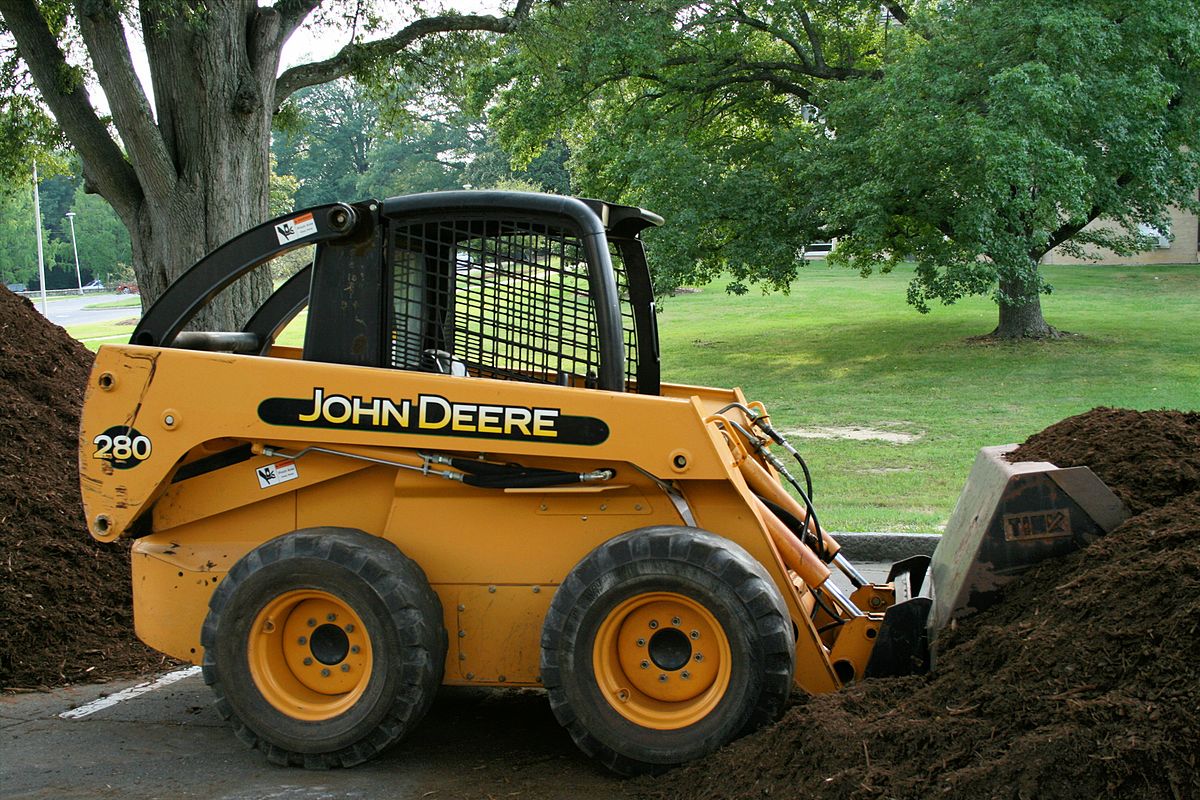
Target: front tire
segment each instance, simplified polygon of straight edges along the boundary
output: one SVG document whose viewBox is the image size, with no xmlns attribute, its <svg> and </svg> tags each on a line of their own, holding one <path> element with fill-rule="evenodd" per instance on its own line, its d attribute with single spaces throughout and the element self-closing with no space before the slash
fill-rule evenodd
<svg viewBox="0 0 1200 800">
<path fill-rule="evenodd" d="M 541 671 L 554 713 L 582 750 L 621 774 L 657 772 L 706 755 L 739 736 L 779 716 L 792 687 L 795 645 L 792 625 L 782 598 L 763 566 L 735 543 L 698 529 L 661 526 L 637 530 L 612 539 L 585 556 L 568 575 L 554 597 L 543 626 Z"/>
<path fill-rule="evenodd" d="M 263 543 L 239 561 L 214 593 L 200 639 L 205 648 L 203 675 L 216 697 L 216 708 L 243 741 L 262 750 L 272 763 L 322 769 L 363 763 L 408 733 L 427 712 L 443 676 L 446 645 L 440 602 L 418 565 L 387 541 L 351 529 L 319 528 L 288 534 Z"/>
</svg>

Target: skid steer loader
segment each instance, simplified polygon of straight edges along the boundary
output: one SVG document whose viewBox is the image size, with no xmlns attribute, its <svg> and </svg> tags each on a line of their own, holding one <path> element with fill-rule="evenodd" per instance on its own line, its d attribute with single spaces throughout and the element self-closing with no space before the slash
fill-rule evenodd
<svg viewBox="0 0 1200 800">
<path fill-rule="evenodd" d="M 81 422 L 80 480 L 88 526 L 100 541 L 131 536 L 136 631 L 148 645 L 200 665 L 221 714 L 272 762 L 314 768 L 362 763 L 404 736 L 425 715 L 439 686 L 544 687 L 555 715 L 582 749 L 619 773 L 657 771 L 701 756 L 778 715 L 792 689 L 827 693 L 861 677 L 919 672 L 928 666 L 928 556 L 901 561 L 882 585 L 866 582 L 819 523 L 807 467 L 772 424 L 765 408 L 733 390 L 661 382 L 654 296 L 639 234 L 662 219 L 641 209 L 572 198 L 509 192 L 445 192 L 314 208 L 270 221 L 226 243 L 182 275 L 147 311 L 127 345 L 101 347 L 89 382 Z M 1031 532 L 1011 541 L 1039 546 L 1063 540 L 1039 514 L 1059 499 L 1046 487 L 990 528 L 991 516 L 964 503 L 966 544 L 956 545 L 941 580 L 954 607 L 971 606 L 1004 576 L 974 572 L 970 546 L 1004 535 L 1015 517 Z M 277 289 L 238 331 L 185 331 L 201 307 L 236 279 L 285 252 L 312 245 L 313 262 Z M 300 312 L 307 312 L 302 347 L 279 346 L 277 336 Z M 971 496 L 996 509 L 1001 469 Z M 1084 513 L 1067 535 L 1084 537 L 1097 528 Z"/>
</svg>

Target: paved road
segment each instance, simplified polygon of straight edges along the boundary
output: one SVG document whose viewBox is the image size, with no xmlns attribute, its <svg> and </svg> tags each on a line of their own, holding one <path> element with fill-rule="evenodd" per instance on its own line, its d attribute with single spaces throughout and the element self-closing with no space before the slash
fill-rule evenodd
<svg viewBox="0 0 1200 800">
<path fill-rule="evenodd" d="M 258 751 L 246 748 L 211 708 L 211 694 L 198 675 L 78 719 L 62 719 L 57 714 L 128 685 L 111 684 L 0 698 L 0 793 L 9 800 L 65 800 L 80 798 L 248 800 L 262 798 L 309 800 L 344 798 L 427 798 L 441 800 L 464 798 L 573 798 L 595 800 L 620 796 L 622 780 L 583 756 L 555 721 L 544 695 L 537 691 L 444 689 L 427 718 L 406 740 L 371 762 L 348 770 L 314 771 L 269 766 Z"/>
<path fill-rule="evenodd" d="M 141 308 L 137 306 L 111 309 L 89 309 L 85 307 L 123 299 L 128 299 L 129 295 L 107 294 L 89 294 L 82 297 L 74 296 L 58 299 L 53 299 L 48 302 L 46 315 L 51 322 L 64 327 L 88 323 L 95 323 L 141 317 Z M 39 295 L 35 294 L 30 298 L 38 310 L 43 310 Z"/>
</svg>

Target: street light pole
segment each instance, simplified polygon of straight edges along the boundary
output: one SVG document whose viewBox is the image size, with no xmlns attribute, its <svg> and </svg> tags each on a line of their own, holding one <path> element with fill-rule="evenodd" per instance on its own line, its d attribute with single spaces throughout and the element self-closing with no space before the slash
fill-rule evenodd
<svg viewBox="0 0 1200 800">
<path fill-rule="evenodd" d="M 77 282 L 80 295 L 83 295 L 83 290 L 81 280 L 79 263 L 74 224 L 73 219 L 76 213 L 70 210 L 66 215 L 70 223 L 75 263 L 77 275 Z"/>
<path fill-rule="evenodd" d="M 37 248 L 40 288 L 43 315 L 48 317 L 46 285 L 43 254 L 42 233 L 40 206 L 40 199 L 36 161 L 33 161 L 34 200 L 35 204 L 35 220 L 37 240 Z"/>
</svg>

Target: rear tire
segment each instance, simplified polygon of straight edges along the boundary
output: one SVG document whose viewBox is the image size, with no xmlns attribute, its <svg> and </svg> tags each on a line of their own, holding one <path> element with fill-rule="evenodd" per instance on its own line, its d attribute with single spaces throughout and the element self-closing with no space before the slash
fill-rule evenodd
<svg viewBox="0 0 1200 800">
<path fill-rule="evenodd" d="M 443 676 L 446 642 L 440 603 L 419 566 L 387 541 L 351 529 L 317 528 L 284 535 L 256 547 L 236 564 L 214 594 L 200 638 L 205 650 L 202 675 L 216 696 L 216 708 L 243 741 L 262 750 L 271 763 L 317 768 L 346 767 L 366 761 L 408 733 L 425 716 Z"/>
<path fill-rule="evenodd" d="M 792 687 L 795 645 L 792 625 L 782 598 L 764 568 L 739 545 L 699 529 L 661 526 L 637 530 L 614 538 L 587 554 L 563 581 L 552 602 L 543 626 L 541 672 L 554 713 L 581 749 L 620 774 L 654 773 L 709 754 L 728 742 L 779 716 Z"/>
</svg>

